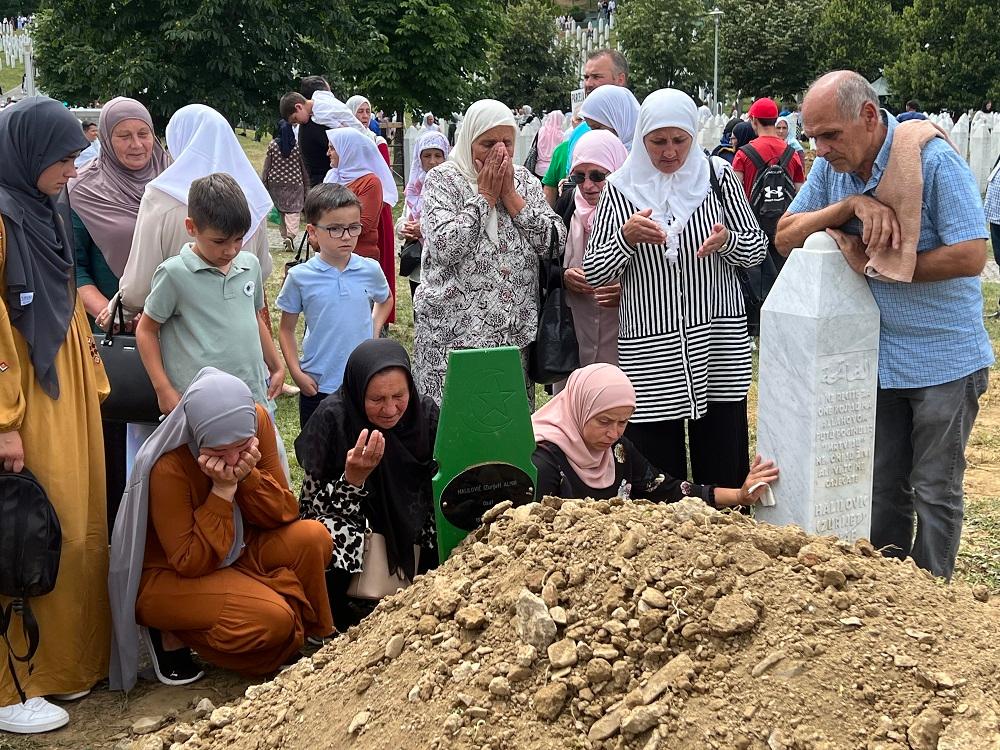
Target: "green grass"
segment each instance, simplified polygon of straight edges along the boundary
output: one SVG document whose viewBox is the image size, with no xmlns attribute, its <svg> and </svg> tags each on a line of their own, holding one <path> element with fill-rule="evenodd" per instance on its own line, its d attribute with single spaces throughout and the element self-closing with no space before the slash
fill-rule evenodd
<svg viewBox="0 0 1000 750">
<path fill-rule="evenodd" d="M 17 65 L 12 68 L 5 65 L 0 70 L 0 88 L 3 92 L 2 97 L 2 101 L 6 101 L 10 89 L 20 86 L 24 71 L 23 65 Z"/>
</svg>

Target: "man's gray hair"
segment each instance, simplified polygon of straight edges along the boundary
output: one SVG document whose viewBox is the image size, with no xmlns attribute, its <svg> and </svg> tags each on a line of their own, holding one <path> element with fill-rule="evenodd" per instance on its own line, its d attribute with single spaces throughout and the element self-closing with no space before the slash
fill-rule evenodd
<svg viewBox="0 0 1000 750">
<path fill-rule="evenodd" d="M 602 57 L 608 57 L 611 61 L 617 75 L 621 74 L 625 75 L 626 83 L 628 79 L 629 69 L 628 61 L 620 51 L 609 48 L 603 48 L 592 51 L 588 54 L 586 60 L 589 61 Z"/>
<path fill-rule="evenodd" d="M 819 84 L 829 85 L 833 83 L 830 79 L 836 77 L 836 98 L 839 112 L 842 117 L 852 120 L 860 118 L 862 107 L 869 102 L 877 109 L 881 107 L 877 93 L 868 81 L 857 72 L 846 71 L 834 71 L 823 75 L 810 86 L 810 91 Z"/>
</svg>

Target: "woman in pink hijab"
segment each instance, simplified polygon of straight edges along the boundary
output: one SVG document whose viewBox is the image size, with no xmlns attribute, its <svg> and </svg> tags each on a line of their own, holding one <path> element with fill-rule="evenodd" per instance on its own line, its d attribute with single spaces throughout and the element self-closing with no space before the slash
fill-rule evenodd
<svg viewBox="0 0 1000 750">
<path fill-rule="evenodd" d="M 541 179 L 545 174 L 551 162 L 552 154 L 557 146 L 564 141 L 564 115 L 559 109 L 547 114 L 537 136 L 537 160 L 534 170 L 535 174 Z"/>
<path fill-rule="evenodd" d="M 621 167 L 629 154 L 617 136 L 606 130 L 592 130 L 580 137 L 574 149 L 569 181 L 574 189 L 564 192 L 555 209 L 565 220 L 569 230 L 563 265 L 568 304 L 572 308 L 581 366 L 599 362 L 618 364 L 619 305 L 621 288 L 618 283 L 596 288 L 588 284 L 582 269 L 584 256 L 590 237 L 598 201 L 608 175 Z"/>
<path fill-rule="evenodd" d="M 537 446 L 532 459 L 538 470 L 537 496 L 553 495 L 565 498 L 584 498 L 605 499 L 618 496 L 672 502 L 687 496 L 700 498 L 713 507 L 751 505 L 757 502 L 768 484 L 778 478 L 778 470 L 771 461 L 764 461 L 757 455 L 747 477 L 740 489 L 700 485 L 666 475 L 647 461 L 623 434 L 635 407 L 635 392 L 627 376 L 615 365 L 598 363 L 581 368 L 568 377 L 565 388 L 531 417 Z"/>
</svg>

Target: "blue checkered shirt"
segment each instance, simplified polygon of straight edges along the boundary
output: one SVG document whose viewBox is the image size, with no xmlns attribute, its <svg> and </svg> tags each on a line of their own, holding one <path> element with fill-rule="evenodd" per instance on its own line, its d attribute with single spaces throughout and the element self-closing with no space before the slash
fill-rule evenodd
<svg viewBox="0 0 1000 750">
<path fill-rule="evenodd" d="M 985 203 L 985 213 L 987 222 L 1000 225 L 1000 170 L 989 183 L 987 189 Z M 995 253 L 998 248 L 994 248 Z"/>
<path fill-rule="evenodd" d="M 867 279 L 881 314 L 879 384 L 882 388 L 922 388 L 954 381 L 994 363 L 992 348 L 982 320 L 983 301 L 979 278 L 967 277 L 934 282 L 896 283 Z M 969 167 L 945 141 L 935 137 L 922 150 L 923 195 L 918 253 L 987 236 L 979 191 Z M 789 207 L 789 213 L 814 212 L 858 193 L 873 194 L 886 167 L 897 120 L 883 111 L 883 119 L 888 128 L 887 137 L 875 161 L 870 179 L 866 183 L 853 173 L 837 173 L 824 158 L 816 158 L 806 182 Z M 861 223 L 855 217 L 840 229 L 855 235 L 861 235 Z"/>
</svg>

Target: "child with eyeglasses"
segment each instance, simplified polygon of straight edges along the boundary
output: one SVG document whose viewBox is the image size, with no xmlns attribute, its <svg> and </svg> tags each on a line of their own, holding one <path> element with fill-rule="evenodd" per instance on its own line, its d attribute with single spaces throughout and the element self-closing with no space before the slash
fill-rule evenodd
<svg viewBox="0 0 1000 750">
<path fill-rule="evenodd" d="M 300 389 L 299 403 L 300 427 L 304 426 L 324 398 L 340 387 L 349 355 L 361 341 L 377 337 L 393 308 L 393 298 L 386 278 L 378 261 L 354 253 L 363 228 L 361 221 L 361 202 L 353 192 L 339 184 L 325 183 L 313 187 L 307 196 L 304 208 L 309 242 L 319 251 L 311 259 L 290 269 L 275 304 L 282 312 L 279 330 L 279 342 L 289 373 Z M 296 338 L 296 327 L 300 313 L 305 315 L 305 332 L 300 360 Z"/>
</svg>

